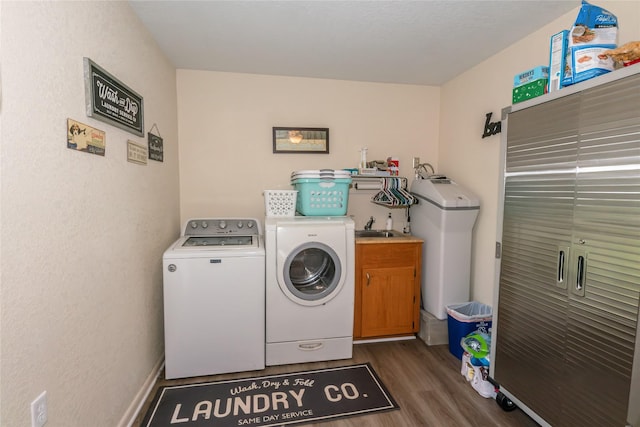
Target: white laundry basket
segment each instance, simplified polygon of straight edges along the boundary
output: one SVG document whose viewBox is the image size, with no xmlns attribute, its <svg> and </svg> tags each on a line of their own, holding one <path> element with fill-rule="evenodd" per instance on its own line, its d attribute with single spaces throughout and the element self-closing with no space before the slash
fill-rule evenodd
<svg viewBox="0 0 640 427">
<path fill-rule="evenodd" d="M 264 193 L 266 217 L 293 217 L 295 214 L 298 190 L 265 190 Z"/>
</svg>

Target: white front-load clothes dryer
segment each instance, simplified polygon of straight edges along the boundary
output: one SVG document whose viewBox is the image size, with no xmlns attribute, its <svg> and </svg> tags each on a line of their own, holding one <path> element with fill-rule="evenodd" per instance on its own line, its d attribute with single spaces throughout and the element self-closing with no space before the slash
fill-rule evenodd
<svg viewBox="0 0 640 427">
<path fill-rule="evenodd" d="M 355 244 L 353 219 L 346 217 L 310 217 L 299 216 L 282 218 L 265 218 L 266 294 L 266 366 L 352 358 L 353 340 Z"/>
</svg>

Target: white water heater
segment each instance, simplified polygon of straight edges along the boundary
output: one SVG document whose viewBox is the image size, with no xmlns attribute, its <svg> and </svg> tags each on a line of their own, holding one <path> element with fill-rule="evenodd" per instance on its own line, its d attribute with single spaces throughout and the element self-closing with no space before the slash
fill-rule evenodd
<svg viewBox="0 0 640 427">
<path fill-rule="evenodd" d="M 470 295 L 471 248 L 472 230 L 479 212 L 479 199 L 469 191 L 461 187 L 452 180 L 442 176 L 426 178 L 416 177 L 410 188 L 410 193 L 418 199 L 418 203 L 410 207 L 411 228 L 412 234 L 424 240 L 423 261 L 423 274 L 421 280 L 422 304 L 424 309 L 439 319 L 447 319 L 446 306 L 469 301 Z"/>
</svg>

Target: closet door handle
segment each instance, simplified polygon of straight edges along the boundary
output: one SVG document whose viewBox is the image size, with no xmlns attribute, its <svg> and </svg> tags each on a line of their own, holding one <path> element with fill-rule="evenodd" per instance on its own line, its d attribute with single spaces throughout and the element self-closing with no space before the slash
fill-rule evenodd
<svg viewBox="0 0 640 427">
<path fill-rule="evenodd" d="M 585 257 L 581 255 L 582 256 L 578 256 L 577 262 L 576 285 L 576 291 L 581 292 L 584 287 L 585 277 L 586 273 L 585 268 L 586 261 Z"/>
<path fill-rule="evenodd" d="M 368 273 L 366 273 L 367 282 L 366 283 L 368 287 L 370 284 L 370 274 Z"/>
<path fill-rule="evenodd" d="M 563 282 L 564 280 L 565 259 L 565 252 L 560 250 L 559 255 L 558 264 L 558 268 L 557 281 L 559 282 Z"/>
<path fill-rule="evenodd" d="M 556 268 L 556 286 L 563 289 L 567 289 L 567 276 L 569 269 L 569 255 L 571 252 L 569 246 L 558 246 L 558 258 Z"/>
<path fill-rule="evenodd" d="M 556 277 L 556 286 L 561 287 L 559 288 L 567 289 L 567 284 L 566 277 L 568 265 L 569 255 L 569 247 L 559 247 L 558 250 L 557 268 Z"/>
<path fill-rule="evenodd" d="M 579 296 L 585 296 L 585 289 L 587 281 L 588 255 L 587 251 L 583 250 L 575 250 L 573 260 L 575 268 L 575 276 L 572 275 L 575 281 L 571 290 L 572 293 Z"/>
</svg>

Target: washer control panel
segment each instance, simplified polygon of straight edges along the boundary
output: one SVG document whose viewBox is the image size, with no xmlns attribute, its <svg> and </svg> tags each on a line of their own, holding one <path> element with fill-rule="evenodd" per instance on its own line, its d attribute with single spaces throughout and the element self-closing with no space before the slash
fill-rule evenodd
<svg viewBox="0 0 640 427">
<path fill-rule="evenodd" d="M 198 218 L 188 220 L 184 228 L 183 236 L 208 236 L 231 235 L 260 235 L 260 227 L 258 221 L 252 218 L 208 218 L 204 219 Z"/>
</svg>

